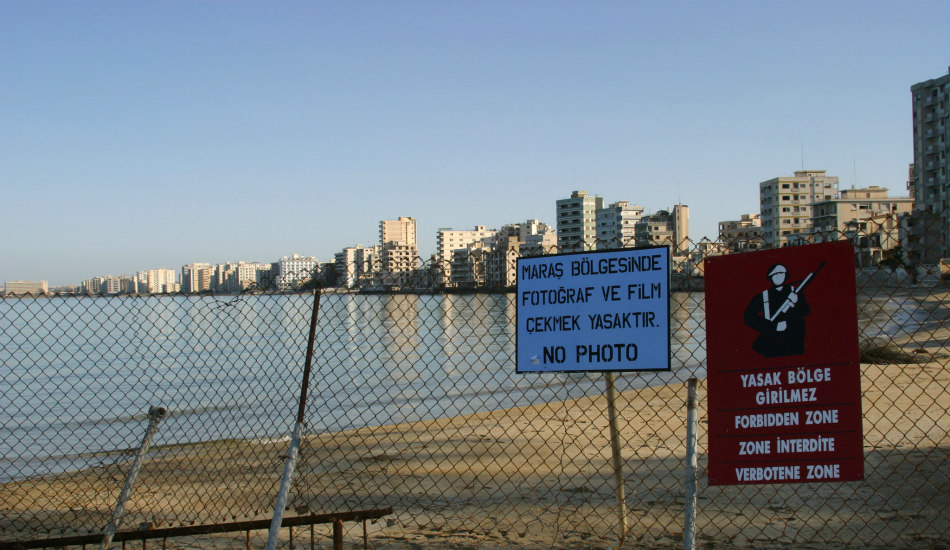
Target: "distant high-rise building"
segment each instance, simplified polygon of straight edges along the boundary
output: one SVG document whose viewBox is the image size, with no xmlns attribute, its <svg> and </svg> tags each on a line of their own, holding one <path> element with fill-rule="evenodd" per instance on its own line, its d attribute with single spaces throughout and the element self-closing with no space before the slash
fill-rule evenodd
<svg viewBox="0 0 950 550">
<path fill-rule="evenodd" d="M 598 248 L 619 248 L 635 245 L 636 225 L 643 215 L 645 209 L 639 205 L 631 205 L 626 201 L 618 201 L 596 211 L 597 235 Z"/>
<path fill-rule="evenodd" d="M 392 273 L 408 272 L 414 270 L 418 267 L 418 256 L 416 222 L 412 217 L 401 217 L 396 220 L 384 220 L 380 222 L 381 269 L 385 272 Z"/>
<path fill-rule="evenodd" d="M 571 251 L 594 250 L 597 246 L 597 210 L 603 208 L 603 197 L 589 195 L 587 191 L 577 190 L 572 193 L 570 198 L 556 200 L 556 218 L 558 245 L 560 251 Z"/>
<path fill-rule="evenodd" d="M 238 265 L 234 263 L 228 262 L 214 266 L 212 288 L 215 292 L 220 293 L 231 294 L 240 292 L 241 288 L 238 281 Z"/>
<path fill-rule="evenodd" d="M 380 244 L 385 247 L 386 243 L 395 243 L 415 247 L 417 246 L 417 242 L 416 221 L 410 217 L 400 217 L 396 220 L 384 220 L 380 222 Z"/>
<path fill-rule="evenodd" d="M 671 210 L 660 210 L 652 214 L 643 215 L 636 225 L 636 241 L 638 246 L 666 245 L 670 246 L 672 256 L 681 256 L 687 254 L 690 248 L 689 235 L 689 206 L 677 203 Z"/>
<path fill-rule="evenodd" d="M 149 270 L 144 270 L 137 272 L 135 276 L 134 275 L 135 289 L 136 293 L 141 294 L 145 294 L 149 293 L 148 286 L 148 276 Z"/>
<path fill-rule="evenodd" d="M 794 177 L 778 177 L 759 183 L 760 199 L 760 211 L 765 242 L 772 247 L 786 246 L 789 235 L 805 232 L 811 227 L 812 203 L 822 200 L 830 200 L 838 194 L 838 178 L 826 175 L 825 170 L 804 170 L 795 172 Z"/>
<path fill-rule="evenodd" d="M 908 248 L 914 260 L 925 263 L 935 263 L 941 258 L 950 258 L 950 117 L 950 67 L 948 73 L 938 78 L 911 85 L 912 101 L 914 160 L 913 177 L 909 189 L 913 194 L 915 201 L 913 213 L 909 221 Z"/>
<path fill-rule="evenodd" d="M 104 294 L 113 295 L 123 293 L 123 282 L 122 277 L 114 276 L 109 276 L 103 277 L 102 292 Z"/>
<path fill-rule="evenodd" d="M 213 269 L 210 263 L 200 262 L 183 266 L 181 272 L 181 290 L 185 293 L 191 293 L 206 292 L 211 290 L 211 285 Z"/>
<path fill-rule="evenodd" d="M 912 198 L 916 198 L 916 189 L 915 180 L 916 174 L 915 165 L 911 163 L 908 168 L 908 179 L 906 185 L 908 192 L 908 196 Z"/>
</svg>

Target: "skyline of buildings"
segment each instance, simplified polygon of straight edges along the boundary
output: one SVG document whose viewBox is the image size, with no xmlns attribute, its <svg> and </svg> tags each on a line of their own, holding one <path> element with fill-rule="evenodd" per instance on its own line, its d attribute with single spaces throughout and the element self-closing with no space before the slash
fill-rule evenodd
<svg viewBox="0 0 950 550">
<path fill-rule="evenodd" d="M 829 176 L 822 170 L 803 170 L 790 177 L 778 177 L 759 183 L 762 213 L 741 214 L 741 219 L 719 222 L 719 246 L 705 246 L 692 252 L 688 231 L 689 207 L 682 204 L 646 215 L 641 206 L 622 200 L 604 206 L 603 198 L 578 189 L 568 198 L 556 201 L 557 216 L 568 234 L 577 235 L 578 242 L 561 239 L 561 232 L 537 220 L 505 225 L 501 231 L 480 226 L 470 230 L 440 228 L 436 234 L 437 251 L 429 258 L 428 284 L 433 287 L 460 288 L 488 284 L 507 286 L 515 284 L 514 259 L 525 253 L 542 254 L 581 250 L 598 250 L 628 246 L 669 245 L 679 270 L 700 275 L 703 256 L 810 242 L 847 235 L 864 237 L 863 246 L 875 250 L 865 254 L 867 261 L 880 261 L 883 252 L 901 245 L 898 217 L 913 212 L 913 197 L 889 197 L 885 188 L 875 187 L 838 190 L 838 177 Z M 278 291 L 291 291 L 315 274 L 331 278 L 338 287 L 383 291 L 407 286 L 410 279 L 418 279 L 421 260 L 417 251 L 416 219 L 410 217 L 379 221 L 380 242 L 371 246 L 357 245 L 336 253 L 332 262 L 321 263 L 317 257 L 294 254 L 269 263 L 239 261 L 216 264 L 199 262 L 183 265 L 178 278 L 175 270 L 164 268 L 139 271 L 135 276 L 100 276 L 84 281 L 72 291 L 85 294 L 239 293 L 254 285 L 265 287 L 272 282 Z M 45 281 L 9 281 L 5 294 L 45 293 L 50 291 Z"/>
<path fill-rule="evenodd" d="M 430 257 L 427 277 L 433 287 L 460 288 L 488 284 L 507 286 L 515 284 L 515 259 L 524 254 L 544 254 L 581 250 L 600 250 L 629 246 L 669 245 L 679 270 L 701 275 L 702 257 L 771 246 L 763 219 L 770 219 L 780 229 L 778 246 L 817 241 L 846 233 L 872 234 L 874 247 L 887 249 L 900 245 L 896 225 L 879 219 L 888 215 L 893 220 L 912 211 L 912 197 L 889 197 L 883 187 L 837 190 L 837 177 L 827 176 L 823 170 L 796 171 L 795 176 L 773 178 L 759 184 L 763 207 L 761 214 L 742 214 L 739 220 L 719 221 L 719 242 L 692 250 L 688 232 L 689 206 L 681 204 L 646 215 L 642 207 L 623 200 L 603 206 L 604 200 L 579 189 L 555 204 L 561 223 L 570 228 L 595 227 L 596 237 L 578 230 L 578 243 L 561 239 L 559 231 L 537 220 L 505 225 L 499 230 L 478 226 L 470 230 L 440 228 L 436 234 L 437 251 Z M 291 291 L 311 275 L 332 273 L 335 286 L 383 291 L 406 286 L 410 278 L 418 279 L 421 260 L 417 251 L 416 219 L 410 217 L 379 221 L 380 243 L 369 246 L 357 245 L 336 253 L 332 262 L 321 263 L 317 257 L 293 254 L 271 263 L 247 262 L 199 262 L 183 265 L 178 280 L 175 270 L 164 268 L 140 271 L 133 277 L 112 276 L 94 277 L 83 282 L 77 290 L 83 294 L 146 294 L 217 292 L 237 293 L 256 285 L 264 288 L 272 281 L 278 291 Z M 40 282 L 10 281 L 11 288 L 38 290 Z M 782 209 L 778 215 L 765 208 L 773 204 L 772 209 Z M 880 260 L 880 250 L 868 256 Z"/>
<path fill-rule="evenodd" d="M 862 240 L 860 245 L 878 250 L 868 254 L 868 261 L 880 261 L 883 251 L 901 248 L 908 262 L 934 263 L 950 255 L 950 67 L 946 75 L 911 85 L 914 157 L 908 173 L 907 197 L 890 197 L 882 186 L 840 190 L 838 177 L 827 175 L 824 170 L 799 170 L 792 176 L 779 176 L 759 183 L 760 213 L 740 213 L 741 219 L 719 222 L 719 247 L 704 243 L 701 253 L 724 253 L 758 248 L 757 238 L 766 246 L 781 246 L 843 236 Z M 477 226 L 472 230 L 439 229 L 436 236 L 437 251 L 431 258 L 439 266 L 432 278 L 439 284 L 448 285 L 492 279 L 505 282 L 511 270 L 497 252 L 509 255 L 526 250 L 545 251 L 591 250 L 616 246 L 670 244 L 674 256 L 689 256 L 689 207 L 681 203 L 648 215 L 641 206 L 622 200 L 605 205 L 603 198 L 578 189 L 569 197 L 555 201 L 555 230 L 537 220 L 503 226 L 502 231 Z M 214 265 L 203 261 L 182 266 L 180 281 L 175 271 L 167 268 L 141 270 L 133 276 L 95 276 L 78 285 L 85 293 L 239 292 L 267 280 L 276 280 L 279 288 L 290 288 L 297 281 L 295 273 L 333 270 L 336 283 L 350 288 L 376 273 L 388 273 L 389 280 L 376 279 L 374 283 L 384 288 L 399 286 L 405 275 L 420 267 L 415 220 L 411 217 L 380 221 L 380 244 L 344 248 L 329 264 L 321 264 L 316 257 L 293 255 L 272 263 L 230 262 Z M 6 281 L 4 294 L 49 292 L 47 281 Z M 482 268 L 471 263 L 474 256 L 483 257 Z M 682 263 L 696 267 L 695 259 Z"/>
</svg>

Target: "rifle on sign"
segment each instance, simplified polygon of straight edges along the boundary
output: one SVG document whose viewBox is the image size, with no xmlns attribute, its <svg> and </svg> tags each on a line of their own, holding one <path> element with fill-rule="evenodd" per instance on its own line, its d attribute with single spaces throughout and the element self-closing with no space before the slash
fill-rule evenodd
<svg viewBox="0 0 950 550">
<path fill-rule="evenodd" d="M 808 274 L 802 282 L 797 286 L 799 287 L 792 286 L 792 290 L 788 297 L 785 300 L 780 308 L 768 319 L 770 322 L 774 322 L 777 317 L 783 313 L 788 311 L 795 304 L 792 300 L 792 296 L 797 296 L 818 272 L 825 266 L 825 262 L 822 261 L 816 270 Z"/>
</svg>

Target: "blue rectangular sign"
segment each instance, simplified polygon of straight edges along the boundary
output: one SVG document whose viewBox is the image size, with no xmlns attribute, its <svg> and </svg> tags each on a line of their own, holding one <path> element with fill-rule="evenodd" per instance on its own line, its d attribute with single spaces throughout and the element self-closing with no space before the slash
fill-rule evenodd
<svg viewBox="0 0 950 550">
<path fill-rule="evenodd" d="M 670 371 L 670 259 L 668 246 L 576 253 L 520 258 L 517 264 L 517 325 L 516 372 L 611 371 Z"/>
</svg>

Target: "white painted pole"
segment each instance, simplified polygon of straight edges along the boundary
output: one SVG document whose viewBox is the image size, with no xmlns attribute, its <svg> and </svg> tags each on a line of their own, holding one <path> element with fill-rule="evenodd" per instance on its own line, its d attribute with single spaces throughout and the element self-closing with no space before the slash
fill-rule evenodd
<svg viewBox="0 0 950 550">
<path fill-rule="evenodd" d="M 686 468 L 685 499 L 684 550 L 695 550 L 696 536 L 697 472 L 697 443 L 698 417 L 697 378 L 689 378 L 687 385 L 688 389 L 687 412 Z"/>
<path fill-rule="evenodd" d="M 294 429 L 290 444 L 290 448 L 286 459 L 283 473 L 273 514 L 266 545 L 266 550 L 276 550 L 280 528 L 282 524 L 284 512 L 286 508 L 298 454 L 303 423 L 297 422 Z"/>
<path fill-rule="evenodd" d="M 151 406 L 149 410 L 148 417 L 149 421 L 145 435 L 136 454 L 122 490 L 112 514 L 111 520 L 104 531 L 100 549 L 105 550 L 110 546 L 119 526 L 137 477 L 154 435 L 162 418 L 167 413 L 165 408 Z"/>
</svg>

